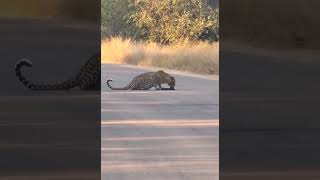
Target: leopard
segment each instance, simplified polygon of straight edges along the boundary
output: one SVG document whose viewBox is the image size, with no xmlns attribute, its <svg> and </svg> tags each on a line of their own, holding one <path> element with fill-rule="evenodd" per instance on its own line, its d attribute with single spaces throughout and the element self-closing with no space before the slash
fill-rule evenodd
<svg viewBox="0 0 320 180">
<path fill-rule="evenodd" d="M 139 75 L 133 78 L 133 79 L 127 86 L 120 88 L 116 88 L 111 86 L 109 83 L 113 81 L 110 77 L 107 81 L 107 86 L 112 90 L 148 90 L 154 87 L 157 90 L 175 90 L 175 87 L 176 83 L 175 78 L 162 70 L 159 70 L 155 72 L 147 72 Z M 160 85 L 163 84 L 168 84 L 170 88 L 165 88 Z"/>
<path fill-rule="evenodd" d="M 54 84 L 37 84 L 30 81 L 24 76 L 21 72 L 22 67 L 32 67 L 32 63 L 30 60 L 26 59 L 25 58 L 18 61 L 15 66 L 15 72 L 20 82 L 22 82 L 25 87 L 32 90 L 69 90 L 77 87 L 81 89 L 79 90 L 100 90 L 101 88 L 101 58 L 100 53 L 96 53 L 91 56 L 84 64 L 80 69 L 80 71 L 72 77 L 64 81 L 59 82 Z"/>
</svg>

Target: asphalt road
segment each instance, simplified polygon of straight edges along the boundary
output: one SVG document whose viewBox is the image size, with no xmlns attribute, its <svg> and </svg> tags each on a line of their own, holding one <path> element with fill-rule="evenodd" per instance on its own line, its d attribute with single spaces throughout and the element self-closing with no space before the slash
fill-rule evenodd
<svg viewBox="0 0 320 180">
<path fill-rule="evenodd" d="M 190 180 L 198 179 L 205 180 L 211 180 L 218 179 L 219 161 L 219 95 L 219 83 L 218 78 L 213 78 L 199 77 L 187 75 L 179 75 L 172 73 L 176 78 L 177 83 L 175 91 L 158 91 L 154 90 L 144 91 L 110 91 L 104 82 L 102 82 L 101 110 L 102 116 L 102 126 L 101 130 L 102 154 L 102 179 L 109 180 Z M 113 78 L 113 86 L 124 86 L 135 76 L 147 70 L 121 65 L 102 65 L 102 79 Z"/>
</svg>

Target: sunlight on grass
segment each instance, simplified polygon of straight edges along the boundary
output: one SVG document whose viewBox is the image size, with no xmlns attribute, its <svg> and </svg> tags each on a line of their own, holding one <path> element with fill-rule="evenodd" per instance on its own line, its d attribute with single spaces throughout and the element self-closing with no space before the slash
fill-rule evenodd
<svg viewBox="0 0 320 180">
<path fill-rule="evenodd" d="M 137 42 L 130 39 L 124 39 L 120 37 L 115 37 L 113 38 L 103 40 L 101 45 L 102 57 L 102 63 L 109 64 L 130 64 L 139 66 L 154 67 L 159 67 L 184 71 L 202 74 L 219 74 L 219 43 L 195 42 L 191 42 L 187 41 L 172 45 L 165 46 L 149 42 Z"/>
</svg>

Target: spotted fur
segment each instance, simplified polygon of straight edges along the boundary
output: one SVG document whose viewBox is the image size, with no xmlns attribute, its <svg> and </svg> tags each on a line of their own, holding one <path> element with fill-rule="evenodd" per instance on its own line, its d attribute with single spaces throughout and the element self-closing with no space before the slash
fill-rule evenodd
<svg viewBox="0 0 320 180">
<path fill-rule="evenodd" d="M 174 90 L 175 82 L 175 78 L 173 77 L 161 70 L 154 72 L 150 72 L 144 73 L 135 77 L 128 85 L 122 88 L 115 88 L 110 85 L 110 83 L 112 80 L 113 79 L 108 79 L 107 82 L 108 87 L 113 90 L 147 90 L 153 88 L 151 87 L 155 87 L 158 90 Z M 162 88 L 161 84 L 167 84 L 171 87 L 169 89 L 167 88 Z"/>
<path fill-rule="evenodd" d="M 100 53 L 97 53 L 89 58 L 86 62 L 81 68 L 78 74 L 77 74 L 73 77 L 65 81 L 59 83 L 53 84 L 36 84 L 28 80 L 22 75 L 21 70 L 22 66 L 30 67 L 32 66 L 32 62 L 28 60 L 24 59 L 21 60 L 16 63 L 15 69 L 16 75 L 21 82 L 28 88 L 34 90 L 67 90 L 73 88 L 78 87 L 83 90 L 100 90 L 101 88 L 101 68 Z"/>
</svg>

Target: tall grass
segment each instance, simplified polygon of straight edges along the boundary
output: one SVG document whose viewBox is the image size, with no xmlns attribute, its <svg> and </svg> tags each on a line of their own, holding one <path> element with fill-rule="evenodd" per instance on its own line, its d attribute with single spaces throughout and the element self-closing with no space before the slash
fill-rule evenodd
<svg viewBox="0 0 320 180">
<path fill-rule="evenodd" d="M 175 45 L 165 46 L 154 43 L 144 42 L 137 42 L 130 39 L 125 39 L 118 37 L 102 40 L 101 51 L 102 49 L 102 63 L 122 64 L 123 63 L 141 66 L 158 67 L 202 74 L 219 74 L 219 47 L 218 43 L 192 42 L 185 41 Z"/>
</svg>

